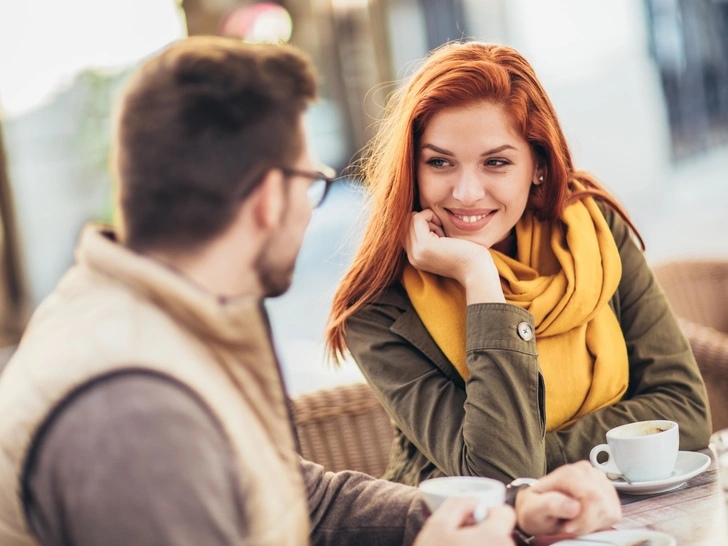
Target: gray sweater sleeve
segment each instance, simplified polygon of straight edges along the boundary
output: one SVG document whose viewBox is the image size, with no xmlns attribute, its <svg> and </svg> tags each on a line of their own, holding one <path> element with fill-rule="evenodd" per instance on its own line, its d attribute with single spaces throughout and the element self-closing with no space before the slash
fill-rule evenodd
<svg viewBox="0 0 728 546">
<path fill-rule="evenodd" d="M 244 519 L 233 454 L 223 431 L 202 403 L 190 392 L 170 380 L 142 373 L 134 373 L 111 377 L 92 385 L 73 397 L 53 419 L 35 445 L 25 483 L 27 512 L 33 531 L 44 546 L 200 545 L 213 546 L 242 545 L 245 541 Z"/>
<path fill-rule="evenodd" d="M 307 494 L 312 526 L 311 546 L 410 546 L 424 523 L 424 516 L 417 488 L 373 478 L 365 474 L 351 471 L 325 472 L 323 466 L 301 459 L 302 471 Z"/>
</svg>

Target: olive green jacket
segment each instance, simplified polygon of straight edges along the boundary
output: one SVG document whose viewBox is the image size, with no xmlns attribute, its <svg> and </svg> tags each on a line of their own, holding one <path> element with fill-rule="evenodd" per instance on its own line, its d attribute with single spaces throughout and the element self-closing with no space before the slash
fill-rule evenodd
<svg viewBox="0 0 728 546">
<path fill-rule="evenodd" d="M 411 484 L 439 475 L 478 475 L 509 481 L 517 477 L 538 477 L 563 464 L 587 458 L 593 445 L 605 442 L 605 433 L 615 426 L 634 421 L 670 418 L 680 426 L 680 450 L 694 450 L 706 447 L 712 427 L 705 387 L 695 360 L 664 295 L 624 222 L 611 209 L 601 206 L 619 249 L 623 269 L 620 284 L 610 303 L 622 327 L 629 358 L 629 384 L 622 401 L 584 416 L 565 430 L 545 432 L 545 396 L 535 340 L 522 340 L 516 326 L 524 320 L 533 327 L 533 317 L 527 311 L 510 304 L 488 303 L 468 305 L 466 313 L 466 355 L 470 376 L 465 382 L 428 333 L 399 282 L 387 289 L 377 302 L 362 309 L 349 319 L 346 326 L 346 345 L 398 429 L 385 479 Z"/>
</svg>

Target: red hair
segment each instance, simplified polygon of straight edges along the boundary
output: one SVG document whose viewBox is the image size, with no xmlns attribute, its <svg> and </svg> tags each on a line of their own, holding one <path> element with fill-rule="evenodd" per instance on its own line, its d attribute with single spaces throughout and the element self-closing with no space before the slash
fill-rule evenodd
<svg viewBox="0 0 728 546">
<path fill-rule="evenodd" d="M 394 93 L 377 136 L 369 143 L 361 163 L 361 175 L 371 191 L 371 216 L 360 248 L 335 295 L 326 335 L 329 352 L 337 360 L 345 353 L 345 325 L 348 318 L 367 304 L 376 300 L 387 287 L 398 281 L 407 258 L 401 243 L 408 229 L 410 214 L 418 204 L 416 198 L 415 155 L 418 140 L 431 117 L 444 107 L 462 106 L 480 102 L 489 102 L 503 107 L 510 116 L 514 129 L 530 144 L 537 162 L 543 168 L 544 180 L 541 185 L 532 185 L 527 207 L 542 221 L 557 222 L 569 202 L 587 195 L 600 197 L 622 217 L 645 248 L 641 237 L 624 210 L 597 182 L 589 173 L 574 170 L 570 151 L 552 105 L 529 63 L 513 48 L 474 42 L 444 44 L 432 52 L 407 85 Z M 580 192 L 571 192 L 571 183 L 577 179 L 586 189 Z"/>
</svg>

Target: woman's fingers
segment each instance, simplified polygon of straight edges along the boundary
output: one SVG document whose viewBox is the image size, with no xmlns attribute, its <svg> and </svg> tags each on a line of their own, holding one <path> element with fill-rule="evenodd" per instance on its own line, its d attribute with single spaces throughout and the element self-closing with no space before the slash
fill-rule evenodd
<svg viewBox="0 0 728 546">
<path fill-rule="evenodd" d="M 432 213 L 432 218 L 429 220 L 441 228 L 443 227 L 442 221 L 441 221 L 440 217 L 435 214 L 431 209 L 426 209 L 431 211 Z"/>
<path fill-rule="evenodd" d="M 417 217 L 422 219 L 426 221 L 431 232 L 435 233 L 440 237 L 444 237 L 443 225 L 439 217 L 430 209 L 425 209 L 418 213 L 414 213 L 418 216 Z"/>
<path fill-rule="evenodd" d="M 430 230 L 430 232 L 435 234 L 439 237 L 445 237 L 444 231 L 441 225 L 439 225 L 433 221 L 429 221 L 428 226 Z"/>
<path fill-rule="evenodd" d="M 446 236 L 440 221 L 430 208 L 412 214 L 406 241 L 404 245 L 409 263 L 418 270 L 454 279 L 462 284 L 466 290 L 466 299 L 468 303 L 505 302 L 496 267 L 487 248 L 475 242 Z"/>
<path fill-rule="evenodd" d="M 428 255 L 430 243 L 434 240 L 444 236 L 444 232 L 441 227 L 433 222 L 434 213 L 429 209 L 424 211 L 412 213 L 409 230 L 404 245 L 410 262 L 415 266 Z"/>
</svg>

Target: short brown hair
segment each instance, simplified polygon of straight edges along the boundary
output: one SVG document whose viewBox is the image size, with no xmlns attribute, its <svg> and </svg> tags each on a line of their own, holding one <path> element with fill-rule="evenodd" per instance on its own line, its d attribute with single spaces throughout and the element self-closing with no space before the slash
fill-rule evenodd
<svg viewBox="0 0 728 546">
<path fill-rule="evenodd" d="M 291 46 L 246 44 L 234 39 L 215 37 L 192 37 L 176 43 L 144 64 L 131 81 L 122 97 L 117 126 L 115 161 L 122 221 L 122 239 L 134 250 L 159 249 L 176 250 L 193 248 L 222 232 L 230 223 L 242 202 L 252 191 L 270 168 L 289 166 L 299 157 L 302 147 L 299 126 L 301 115 L 316 96 L 316 77 L 312 63 L 306 55 Z"/>
</svg>

